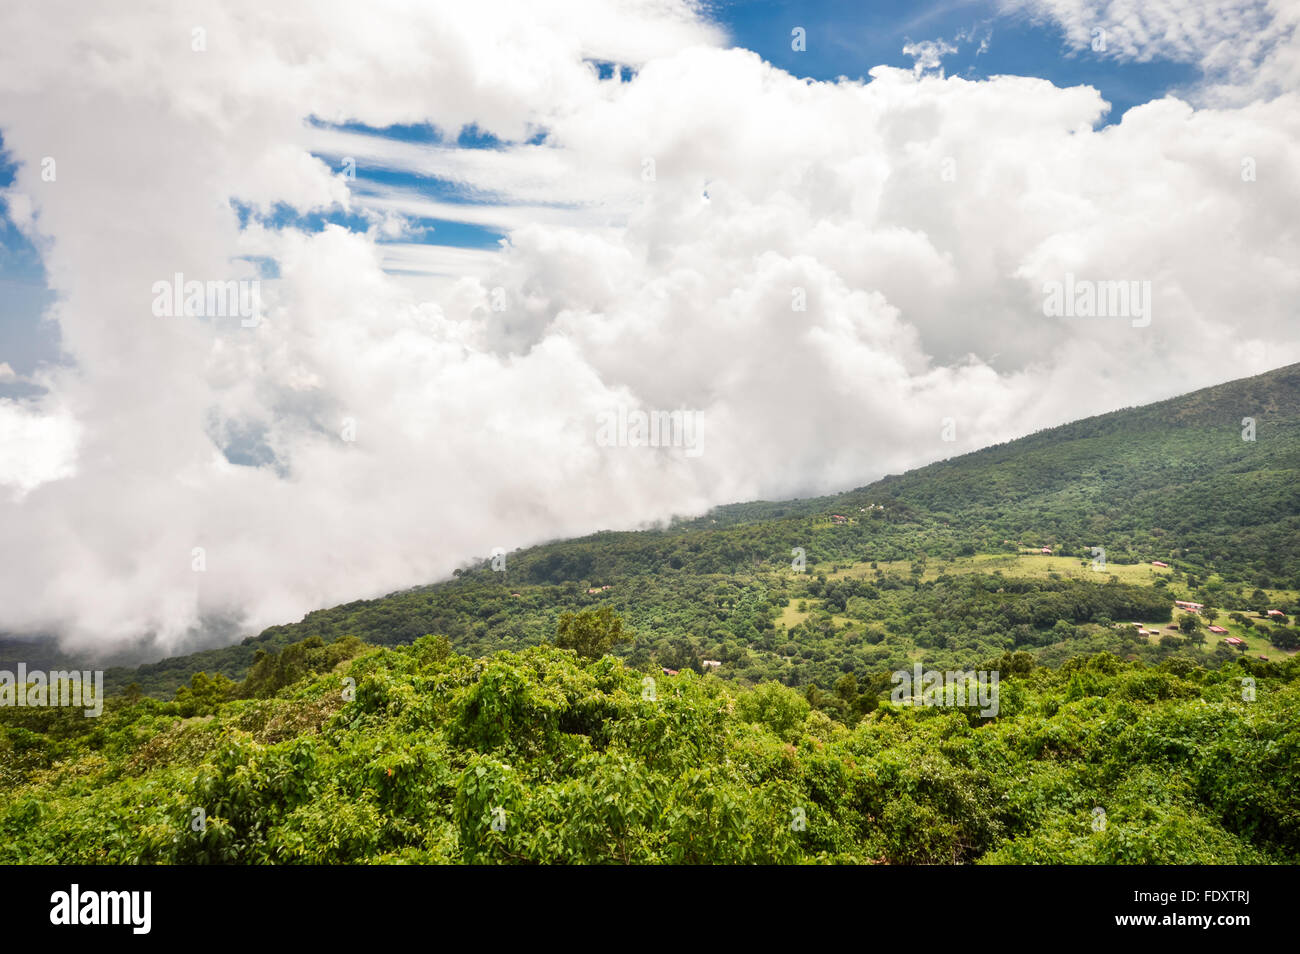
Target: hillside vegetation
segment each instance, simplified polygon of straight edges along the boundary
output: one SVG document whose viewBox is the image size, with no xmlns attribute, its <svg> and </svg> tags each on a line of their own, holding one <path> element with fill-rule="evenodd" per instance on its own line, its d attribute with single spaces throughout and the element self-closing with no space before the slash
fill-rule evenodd
<svg viewBox="0 0 1300 954">
<path fill-rule="evenodd" d="M 453 654 L 446 639 L 426 638 L 401 649 L 366 649 L 269 697 L 222 701 L 199 692 L 173 703 L 115 700 L 98 722 L 57 710 L 4 710 L 0 861 L 31 863 L 290 863 L 415 862 L 735 863 L 764 862 L 943 863 L 1251 863 L 1300 861 L 1300 664 L 1239 661 L 1213 672 L 1170 661 L 1155 668 L 1105 655 L 1073 658 L 1058 669 L 1036 668 L 1024 654 L 988 661 L 1003 673 L 999 716 L 985 720 L 972 710 L 901 706 L 883 701 L 851 728 L 813 709 L 801 694 L 775 683 L 742 690 L 713 676 L 646 677 L 611 656 L 584 661 L 571 651 L 544 647 L 477 660 Z"/>
</svg>

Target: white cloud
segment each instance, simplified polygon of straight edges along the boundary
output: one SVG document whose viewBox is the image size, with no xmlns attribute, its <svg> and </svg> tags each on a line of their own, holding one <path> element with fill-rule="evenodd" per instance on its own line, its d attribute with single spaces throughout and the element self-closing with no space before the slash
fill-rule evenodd
<svg viewBox="0 0 1300 954">
<path fill-rule="evenodd" d="M 1145 62 L 1160 59 L 1195 64 L 1204 72 L 1203 81 L 1194 92 L 1199 102 L 1239 105 L 1261 97 L 1270 97 L 1300 89 L 1300 5 L 1292 0 L 1165 0 L 1159 4 L 1138 0 L 1000 0 L 1003 11 L 1025 13 L 1034 20 L 1055 22 L 1063 31 L 1067 44 L 1074 50 L 1122 60 Z"/>
<path fill-rule="evenodd" d="M 31 490 L 44 484 L 68 477 L 73 473 L 77 438 L 76 423 L 65 415 L 54 413 L 39 414 L 31 412 L 11 401 L 0 400 L 0 489 L 8 492 L 11 504 L 18 502 Z M 15 376 L 8 364 L 0 363 L 0 381 L 12 380 Z"/>
<path fill-rule="evenodd" d="M 249 0 L 190 13 L 162 4 L 87 11 L 74 3 L 0 13 L 0 117 L 6 146 L 23 164 L 8 197 L 28 196 L 26 225 L 41 242 L 68 366 L 41 372 L 46 397 L 0 405 L 0 424 L 19 450 L 0 460 L 0 477 L 23 498 L 0 502 L 0 630 L 60 632 L 73 647 L 149 638 L 168 651 L 227 626 L 245 633 L 324 605 L 437 579 L 472 555 L 606 527 L 630 527 L 727 501 L 831 491 L 1037 428 L 1300 359 L 1293 328 L 1300 258 L 1288 212 L 1297 206 L 1300 114 L 1295 93 L 1238 108 L 1196 109 L 1172 98 L 1145 105 L 1098 131 L 1105 106 L 1097 91 L 1008 76 L 977 83 L 878 67 L 867 84 L 803 82 L 733 49 L 681 4 L 387 4 L 358 18 L 354 4 L 304 4 L 293 17 Z M 502 251 L 435 248 L 402 240 L 405 218 L 454 211 L 414 190 L 372 184 L 353 192 L 312 151 L 457 181 L 503 202 L 460 211 L 510 231 Z M 265 322 L 154 318 L 149 307 L 157 279 L 256 279 L 255 257 L 275 258 L 280 278 L 263 280 Z M 1156 314 L 1149 328 L 1045 319 L 1041 284 L 1067 271 L 1092 280 L 1151 280 Z M 616 406 L 702 411 L 704 455 L 596 446 L 596 415 Z M 308 117 L 367 123 L 470 123 L 509 139 L 546 129 L 546 144 L 464 152 L 313 128 Z M 309 210 L 343 202 L 375 223 L 368 233 L 239 227 L 230 199 Z M 583 57 L 627 57 L 640 68 L 633 82 L 601 82 Z M 230 464 L 218 445 L 233 445 L 261 467 Z M 57 181 L 40 180 L 39 158 L 58 157 Z M 207 52 L 190 50 L 191 27 L 206 25 Z M 940 441 L 943 417 L 957 418 L 957 442 Z M 1255 160 L 1257 181 L 1241 180 L 1242 157 Z M 203 547 L 207 571 L 192 571 L 193 548 Z"/>
<path fill-rule="evenodd" d="M 958 47 L 942 39 L 932 41 L 909 42 L 902 47 L 902 54 L 914 58 L 914 73 L 919 76 L 929 71 L 938 70 L 942 76 L 941 64 L 943 57 L 958 52 Z"/>
</svg>

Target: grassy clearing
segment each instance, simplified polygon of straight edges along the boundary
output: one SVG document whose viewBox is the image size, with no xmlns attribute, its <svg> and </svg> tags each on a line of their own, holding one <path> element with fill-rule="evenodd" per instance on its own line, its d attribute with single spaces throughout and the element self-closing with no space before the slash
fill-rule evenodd
<svg viewBox="0 0 1300 954">
<path fill-rule="evenodd" d="M 933 580 L 944 574 L 987 573 L 1000 572 L 1009 577 L 1024 578 L 1071 578 L 1084 580 L 1105 581 L 1114 575 L 1120 582 L 1140 585 L 1151 585 L 1162 578 L 1167 581 L 1171 599 L 1189 599 L 1185 585 L 1174 579 L 1172 569 L 1143 564 L 1123 564 L 1108 562 L 1103 569 L 1094 569 L 1089 558 L 1074 556 L 1067 557 L 1030 552 L 1016 554 L 979 554 L 946 561 L 929 560 L 922 575 L 923 580 Z M 868 561 L 834 569 L 830 563 L 808 567 L 811 574 L 824 574 L 829 578 L 872 578 L 877 572 Z M 878 561 L 877 568 L 887 574 L 909 575 L 912 561 Z M 1269 589 L 1264 591 L 1274 603 L 1291 603 L 1297 599 L 1297 590 Z M 1219 607 L 1234 610 L 1240 607 Z"/>
<path fill-rule="evenodd" d="M 1068 578 L 1105 582 L 1113 576 L 1123 583 L 1150 585 L 1160 578 L 1167 580 L 1169 600 L 1189 598 L 1186 586 L 1172 579 L 1172 569 L 1142 564 L 1107 564 L 1103 570 L 1094 570 L 1089 559 L 1023 552 L 1016 554 L 980 554 L 947 561 L 928 561 L 922 579 L 933 580 L 944 574 L 987 573 L 1000 572 L 1010 578 Z M 1236 606 L 1219 606 L 1220 614 L 1213 624 L 1229 630 L 1226 634 L 1206 634 L 1206 648 L 1211 648 L 1228 636 L 1244 639 L 1247 645 L 1246 655 L 1280 661 L 1295 653 L 1276 648 L 1258 629 L 1243 626 L 1228 619 L 1229 612 L 1240 611 L 1254 619 L 1254 614 Z M 872 579 L 879 570 L 888 575 L 910 575 L 912 561 L 880 561 L 874 570 L 869 562 L 833 568 L 831 563 L 808 567 L 810 575 L 825 574 L 828 579 Z M 778 621 L 789 630 L 817 612 L 820 600 L 807 600 L 808 610 L 800 613 L 796 608 L 803 597 L 796 597 L 784 609 Z M 1176 609 L 1171 623 L 1159 625 L 1156 636 L 1146 637 L 1153 642 L 1164 634 L 1181 635 L 1174 627 L 1186 612 Z M 1271 601 L 1290 604 L 1297 597 L 1294 590 L 1266 590 Z M 834 619 L 837 626 L 850 625 L 853 621 L 837 615 Z M 1152 624 L 1133 622 L 1141 628 L 1151 630 Z"/>
<path fill-rule="evenodd" d="M 790 601 L 788 605 L 784 607 L 777 621 L 779 627 L 789 630 L 800 624 L 811 615 L 811 610 L 800 611 L 796 608 L 803 598 L 797 597 Z"/>
<path fill-rule="evenodd" d="M 1089 558 L 1022 553 L 1018 554 L 982 554 L 956 558 L 951 561 L 928 561 L 921 579 L 932 580 L 944 574 L 983 573 L 1002 572 L 1005 576 L 1023 578 L 1049 578 L 1054 574 L 1062 578 L 1105 580 L 1113 575 L 1122 582 L 1149 585 L 1161 577 L 1168 578 L 1172 570 L 1143 564 L 1124 564 L 1108 563 L 1104 569 L 1094 569 Z M 830 578 L 871 578 L 877 571 L 868 563 L 860 563 L 833 571 L 828 563 L 811 569 L 811 573 L 824 573 Z M 878 569 L 888 574 L 909 574 L 912 561 L 884 561 L 877 564 Z"/>
</svg>

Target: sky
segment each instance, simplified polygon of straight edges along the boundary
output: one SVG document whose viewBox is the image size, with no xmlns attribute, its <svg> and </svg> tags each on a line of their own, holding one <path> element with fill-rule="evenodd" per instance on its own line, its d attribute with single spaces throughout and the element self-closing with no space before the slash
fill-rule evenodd
<svg viewBox="0 0 1300 954">
<path fill-rule="evenodd" d="M 69 651 L 159 656 L 229 642 L 322 607 L 434 581 L 487 554 L 600 530 L 650 527 L 724 503 L 828 493 L 1095 413 L 1144 403 L 1299 361 L 1300 3 L 1252 0 L 986 0 L 927 4 L 619 0 L 428 2 L 128 2 L 97 10 L 64 0 L 16 1 L 0 9 L 0 632 L 56 636 Z M 673 412 L 691 427 L 638 440 L 637 416 Z M 1070 309 L 1047 304 L 1064 287 Z"/>
</svg>

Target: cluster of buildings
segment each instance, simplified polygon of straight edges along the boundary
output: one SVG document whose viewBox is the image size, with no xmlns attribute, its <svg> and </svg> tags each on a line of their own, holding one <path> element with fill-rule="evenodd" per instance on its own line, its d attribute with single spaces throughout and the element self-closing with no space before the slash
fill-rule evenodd
<svg viewBox="0 0 1300 954">
<path fill-rule="evenodd" d="M 1216 636 L 1222 637 L 1222 642 L 1231 647 L 1243 649 L 1248 646 L 1247 641 L 1239 637 L 1228 635 L 1229 629 L 1218 625 L 1208 625 L 1208 631 Z M 1199 614 L 1204 608 L 1204 604 L 1186 600 L 1174 600 L 1175 606 L 1189 613 Z M 1139 635 L 1155 637 L 1160 635 L 1159 628 L 1146 628 L 1139 624 L 1115 623 L 1117 627 L 1132 625 L 1136 626 Z M 1260 615 L 1275 619 L 1279 617 L 1285 618 L 1286 614 L 1282 610 L 1271 609 Z M 1179 632 L 1179 627 L 1175 624 L 1164 627 L 1171 632 Z M 1153 565 L 1160 566 L 1167 565 L 1153 560 Z M 1268 657 L 1262 655 L 1258 658 L 1267 661 Z"/>
</svg>

